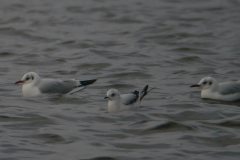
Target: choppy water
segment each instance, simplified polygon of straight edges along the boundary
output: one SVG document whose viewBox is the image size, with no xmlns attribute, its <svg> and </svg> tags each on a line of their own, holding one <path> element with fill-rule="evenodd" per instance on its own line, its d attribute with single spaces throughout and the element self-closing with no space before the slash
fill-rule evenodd
<svg viewBox="0 0 240 160">
<path fill-rule="evenodd" d="M 84 1 L 72 0 L 35 0 L 7 1 L 1 1 L 0 10 L 0 155 L 0 160 L 53 159 L 63 160 L 70 159 L 101 160 L 107 160 L 188 159 L 207 160 L 224 159 L 240 159 L 240 102 L 231 103 L 212 100 L 204 100 L 200 98 L 200 91 L 196 89 L 190 89 L 189 86 L 198 82 L 202 77 L 209 76 L 215 77 L 219 82 L 240 79 L 240 46 L 240 0 L 198 0 L 186 1 L 171 0 L 157 1 L 133 0 L 129 1 L 93 0 Z M 21 86 L 13 84 L 29 71 L 36 71 L 41 77 L 62 78 L 76 78 L 82 80 L 98 78 L 97 82 L 83 91 L 72 95 L 68 95 L 61 98 L 43 98 L 31 99 L 22 97 Z M 111 114 L 107 113 L 107 102 L 103 99 L 107 90 L 111 88 L 116 88 L 123 93 L 132 91 L 136 89 L 141 90 L 146 84 L 157 88 L 143 99 L 140 110 Z"/>
</svg>

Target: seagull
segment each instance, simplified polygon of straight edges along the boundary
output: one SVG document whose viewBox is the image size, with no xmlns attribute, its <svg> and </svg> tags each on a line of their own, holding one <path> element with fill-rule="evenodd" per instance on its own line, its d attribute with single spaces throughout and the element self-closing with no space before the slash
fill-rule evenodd
<svg viewBox="0 0 240 160">
<path fill-rule="evenodd" d="M 118 90 L 114 89 L 109 89 L 107 92 L 107 97 L 103 98 L 105 99 L 108 99 L 108 112 L 111 113 L 127 110 L 138 108 L 142 99 L 152 90 L 156 88 L 152 88 L 151 90 L 147 91 L 148 90 L 148 86 L 147 84 L 139 95 L 139 91 L 135 90 L 135 91 L 128 94 L 120 94 Z"/>
<path fill-rule="evenodd" d="M 81 81 L 73 79 L 62 80 L 58 79 L 50 79 L 52 78 L 41 79 L 37 73 L 33 72 L 28 72 L 23 76 L 21 80 L 16 82 L 15 84 L 23 83 L 22 90 L 24 98 L 25 97 L 38 97 L 46 93 L 55 94 L 68 94 L 66 93 L 72 94 L 77 92 L 83 89 L 87 86 L 95 82 L 98 79 L 96 79 Z"/>
<path fill-rule="evenodd" d="M 240 99 L 240 81 L 234 82 L 226 82 L 218 83 L 214 78 L 210 77 L 206 77 L 202 79 L 201 79 L 199 83 L 191 86 L 189 87 L 199 87 L 202 89 L 201 94 L 201 98 L 206 98 L 219 100 L 228 101 L 235 101 Z"/>
</svg>

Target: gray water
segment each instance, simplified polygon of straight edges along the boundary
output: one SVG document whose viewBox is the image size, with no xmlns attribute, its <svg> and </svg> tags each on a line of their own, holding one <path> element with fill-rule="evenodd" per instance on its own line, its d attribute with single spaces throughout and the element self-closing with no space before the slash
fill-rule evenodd
<svg viewBox="0 0 240 160">
<path fill-rule="evenodd" d="M 151 0 L 123 0 L 119 1 L 105 0 L 88 0 L 84 1 L 74 0 L 2 0 L 0 7 L 0 155 L 0 160 L 54 159 L 59 160 L 75 159 L 96 160 L 129 160 L 176 159 L 180 160 L 193 159 L 199 160 L 240 159 L 240 102 L 225 102 L 214 100 L 205 100 L 200 98 L 200 90 L 189 87 L 205 76 L 213 76 L 218 82 L 239 80 L 240 74 L 240 44 L 240 0 L 163 0 L 159 1 Z M 84 90 L 75 94 L 52 98 L 23 98 L 20 86 L 13 83 L 20 80 L 25 73 L 30 71 L 36 72 L 43 78 L 73 78 L 84 80 L 98 78 L 98 81 Z M 126 93 L 141 89 L 147 84 L 151 87 L 158 87 L 143 98 L 140 109 L 113 114 L 109 114 L 107 110 L 107 103 L 104 99 L 107 89 L 116 88 L 122 93 Z"/>
</svg>

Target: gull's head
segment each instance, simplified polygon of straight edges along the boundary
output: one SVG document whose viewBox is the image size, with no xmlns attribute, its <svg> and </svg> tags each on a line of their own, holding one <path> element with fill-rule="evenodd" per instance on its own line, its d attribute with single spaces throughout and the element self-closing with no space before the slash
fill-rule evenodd
<svg viewBox="0 0 240 160">
<path fill-rule="evenodd" d="M 218 83 L 217 82 L 214 78 L 210 77 L 206 77 L 202 78 L 198 84 L 195 84 L 190 87 L 199 87 L 203 90 L 214 88 L 215 88 L 215 87 Z"/>
<path fill-rule="evenodd" d="M 20 81 L 18 81 L 14 84 L 22 83 L 26 84 L 29 83 L 33 83 L 31 82 L 36 81 L 40 79 L 39 75 L 37 73 L 33 72 L 29 72 L 25 74 Z"/>
<path fill-rule="evenodd" d="M 106 95 L 108 95 L 103 99 L 116 100 L 114 99 L 119 99 L 120 95 L 119 91 L 115 89 L 110 89 L 108 90 Z"/>
</svg>

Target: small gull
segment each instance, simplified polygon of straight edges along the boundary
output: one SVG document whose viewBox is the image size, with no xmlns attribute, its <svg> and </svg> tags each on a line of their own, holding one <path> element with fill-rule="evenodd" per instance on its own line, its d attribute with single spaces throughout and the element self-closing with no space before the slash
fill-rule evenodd
<svg viewBox="0 0 240 160">
<path fill-rule="evenodd" d="M 200 87 L 202 91 L 201 92 L 201 98 L 205 98 L 221 100 L 226 101 L 235 101 L 240 99 L 240 81 L 234 82 L 226 82 L 218 83 L 214 78 L 210 77 L 206 77 L 202 79 L 201 79 L 199 83 L 197 84 L 192 85 L 191 87 Z"/>
<path fill-rule="evenodd" d="M 68 94 L 66 93 L 72 94 L 77 92 L 85 88 L 85 86 L 87 86 L 95 82 L 98 79 L 96 79 L 81 81 L 73 79 L 62 80 L 58 79 L 50 79 L 52 78 L 41 79 L 37 73 L 33 72 L 28 72 L 23 76 L 21 80 L 16 82 L 15 84 L 23 83 L 22 91 L 25 98 L 26 97 L 37 97 L 42 95 L 46 93 L 55 94 Z"/>
<path fill-rule="evenodd" d="M 138 108 L 142 99 L 152 90 L 156 88 L 152 88 L 152 89 L 148 91 L 148 85 L 146 85 L 140 94 L 139 91 L 135 90 L 134 92 L 127 94 L 122 94 L 120 95 L 119 91 L 115 89 L 109 89 L 107 92 L 107 97 L 103 98 L 105 99 L 108 99 L 108 112 L 111 113 L 127 110 Z"/>
</svg>

